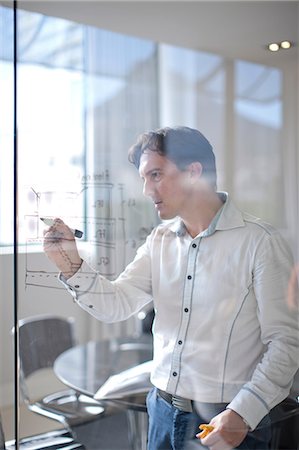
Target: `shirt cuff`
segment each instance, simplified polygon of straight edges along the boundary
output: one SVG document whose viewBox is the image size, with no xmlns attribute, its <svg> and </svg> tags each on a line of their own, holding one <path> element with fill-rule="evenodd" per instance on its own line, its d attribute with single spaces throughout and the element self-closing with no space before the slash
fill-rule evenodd
<svg viewBox="0 0 299 450">
<path fill-rule="evenodd" d="M 256 393 L 251 390 L 247 388 L 243 388 L 236 396 L 227 406 L 227 409 L 231 409 L 241 416 L 245 422 L 250 428 L 250 430 L 254 430 L 263 418 L 265 416 L 269 413 L 269 409 L 266 403 Z"/>
<path fill-rule="evenodd" d="M 62 273 L 60 272 L 58 276 L 58 279 L 72 296 L 75 301 L 79 301 L 79 297 L 89 291 L 91 287 L 94 283 L 97 273 L 91 268 L 88 265 L 84 260 L 79 270 L 70 278 L 66 279 Z"/>
</svg>

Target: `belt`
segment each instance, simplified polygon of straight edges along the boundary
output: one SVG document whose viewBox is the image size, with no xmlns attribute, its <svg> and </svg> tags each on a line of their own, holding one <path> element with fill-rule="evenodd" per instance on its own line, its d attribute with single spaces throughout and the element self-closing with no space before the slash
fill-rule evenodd
<svg viewBox="0 0 299 450">
<path fill-rule="evenodd" d="M 193 412 L 192 400 L 187 399 L 174 395 L 168 393 L 159 389 L 157 389 L 158 395 L 162 398 L 167 402 L 180 410 L 186 412 Z"/>
</svg>

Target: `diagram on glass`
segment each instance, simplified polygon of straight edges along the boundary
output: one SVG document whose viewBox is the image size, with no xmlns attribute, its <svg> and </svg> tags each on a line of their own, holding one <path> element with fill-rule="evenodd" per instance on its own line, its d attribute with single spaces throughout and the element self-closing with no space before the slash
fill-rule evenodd
<svg viewBox="0 0 299 450">
<path fill-rule="evenodd" d="M 36 259 L 32 250 L 32 246 L 43 243 L 43 231 L 46 227 L 40 219 L 42 217 L 60 217 L 71 227 L 84 231 L 84 242 L 78 241 L 78 247 L 84 249 L 84 259 L 99 273 L 110 279 L 115 279 L 133 257 L 137 248 L 142 244 L 154 225 L 155 218 L 153 213 L 144 213 L 145 208 L 139 198 L 132 197 L 123 183 L 112 183 L 108 181 L 102 181 L 104 177 L 92 177 L 85 180 L 82 189 L 77 192 L 52 191 L 48 190 L 43 191 L 31 187 L 28 194 L 32 200 L 30 204 L 31 208 L 24 216 L 23 230 L 26 229 L 26 267 L 25 286 L 41 286 L 59 289 L 63 288 L 57 280 L 57 271 L 45 257 Z M 84 214 L 85 207 L 88 214 Z"/>
</svg>

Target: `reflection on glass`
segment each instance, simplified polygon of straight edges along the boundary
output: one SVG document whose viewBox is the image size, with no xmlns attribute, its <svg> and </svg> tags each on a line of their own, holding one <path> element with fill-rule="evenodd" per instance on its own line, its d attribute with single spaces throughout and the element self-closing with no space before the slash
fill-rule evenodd
<svg viewBox="0 0 299 450">
<path fill-rule="evenodd" d="M 283 121 L 282 88 L 282 74 L 279 69 L 243 61 L 229 61 L 234 76 L 228 71 L 228 62 L 220 55 L 167 45 L 77 24 L 68 21 L 18 10 L 18 80 L 19 216 L 20 270 L 18 283 L 21 317 L 53 312 L 63 316 L 75 316 L 79 342 L 123 335 L 132 332 L 132 323 L 105 325 L 87 317 L 67 300 L 63 287 L 57 282 L 57 273 L 41 251 L 40 244 L 45 226 L 38 218 L 60 216 L 72 227 L 84 230 L 84 242 L 80 242 L 85 259 L 102 274 L 113 280 L 121 272 L 158 221 L 151 204 L 142 195 L 141 183 L 135 170 L 127 161 L 127 150 L 140 132 L 160 126 L 183 125 L 199 128 L 210 140 L 217 156 L 219 188 L 225 190 L 229 184 L 231 193 L 242 209 L 264 218 L 280 228 L 288 227 L 286 211 L 292 207 L 284 201 L 282 126 Z M 13 47 L 12 9 L 0 7 L 0 145 L 0 199 L 1 203 L 0 234 L 1 252 L 7 253 L 13 241 Z M 0 368 L 0 408 L 13 405 L 12 346 L 11 338 L 13 286 L 12 254 L 1 255 L 1 286 L 5 286 L 0 305 L 1 315 L 1 354 L 8 363 Z M 21 417 L 21 432 L 23 436 L 54 428 L 52 423 L 26 429 Z M 230 90 L 226 89 L 230 82 L 234 87 Z M 8 438 L 12 437 L 12 430 L 8 430 Z M 230 106 L 232 114 L 226 117 Z"/>
<path fill-rule="evenodd" d="M 208 137 L 214 148 L 217 157 L 218 175 L 218 183 L 219 189 L 223 189 L 225 185 L 225 159 L 226 155 L 225 142 L 225 108 L 226 100 L 225 83 L 226 77 L 225 60 L 221 56 L 199 51 L 163 44 L 160 48 L 159 54 L 160 74 L 161 122 L 162 126 L 168 126 L 181 124 L 200 129 Z"/>
<path fill-rule="evenodd" d="M 235 110 L 235 180 L 234 180 L 236 195 L 245 210 L 250 211 L 281 228 L 285 228 L 284 198 L 283 179 L 283 164 L 281 140 L 282 116 L 282 75 L 279 69 L 264 66 L 243 61 L 236 61 L 235 66 L 235 98 L 234 102 Z"/>
<path fill-rule="evenodd" d="M 13 172 L 14 150 L 14 90 L 13 29 L 13 9 L 0 7 L 0 200 L 1 204 L 0 225 L 0 236 L 3 232 L 8 230 L 12 233 L 13 215 L 13 185 L 14 181 Z M 14 357 L 13 340 L 11 336 L 11 331 L 14 321 L 14 298 L 13 281 L 14 271 L 12 254 L 3 254 L 0 237 L 0 283 L 1 288 L 0 299 L 0 356 L 1 360 L 0 369 L 0 420 L 2 419 L 2 426 L 6 441 L 14 436 L 14 419 L 15 415 L 14 398 Z"/>
<path fill-rule="evenodd" d="M 141 180 L 127 161 L 127 149 L 136 136 L 146 128 L 158 127 L 156 43 L 105 31 L 34 13 L 18 10 L 18 105 L 18 133 L 19 251 L 19 286 L 20 318 L 49 312 L 64 316 L 77 316 L 76 329 L 79 340 L 117 335 L 126 331 L 126 324 L 102 328 L 88 320 L 65 300 L 63 289 L 57 279 L 57 273 L 42 252 L 40 246 L 45 225 L 38 219 L 42 216 L 51 217 L 61 216 L 72 227 L 84 230 L 87 257 L 101 273 L 113 278 L 120 272 L 157 221 L 156 213 L 137 191 Z M 1 210 L 7 212 L 1 215 L 0 238 L 2 249 L 6 246 L 9 253 L 13 239 L 13 52 L 13 23 L 8 27 L 8 18 L 12 19 L 12 9 L 1 7 L 1 46 L 0 50 L 1 84 L 0 124 L 1 136 Z M 30 416 L 22 403 L 20 431 L 21 437 L 51 429 L 57 425 Z M 0 367 L 4 373 L 1 379 L 13 388 L 13 376 L 11 372 L 13 350 L 10 332 L 12 325 L 7 322 L 1 330 L 4 334 L 2 341 L 9 351 L 7 367 Z M 12 317 L 12 303 L 9 290 L 13 291 L 12 274 L 7 271 L 12 260 L 10 254 L 3 256 L 6 270 L 1 273 L 5 278 L 7 303 L 1 304 L 2 317 Z M 34 387 L 38 396 L 40 387 L 35 379 Z M 44 373 L 41 385 L 48 383 Z M 1 384 L 1 395 L 7 387 Z M 4 399 L 12 406 L 13 399 Z M 11 429 L 6 438 L 13 437 Z M 31 425 L 26 425 L 28 416 Z"/>
</svg>

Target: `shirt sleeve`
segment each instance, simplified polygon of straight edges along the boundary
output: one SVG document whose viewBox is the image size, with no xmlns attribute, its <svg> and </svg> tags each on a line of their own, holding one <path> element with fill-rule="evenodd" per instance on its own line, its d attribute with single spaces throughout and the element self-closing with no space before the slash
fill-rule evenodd
<svg viewBox="0 0 299 450">
<path fill-rule="evenodd" d="M 64 285 L 75 301 L 82 309 L 98 319 L 107 323 L 120 321 L 128 318 L 152 301 L 151 274 L 151 268 L 149 242 L 149 237 L 145 244 L 138 249 L 135 259 L 131 262 L 120 276 L 114 281 L 110 281 L 95 271 L 84 261 L 76 274 L 66 280 L 61 273 L 58 278 Z"/>
<path fill-rule="evenodd" d="M 255 429 L 263 417 L 275 406 L 288 396 L 294 376 L 298 368 L 299 362 L 299 331 L 298 326 L 299 322 L 298 307 L 291 309 L 287 301 L 287 290 L 293 263 L 291 252 L 279 233 L 274 231 L 266 234 L 256 253 L 253 275 L 253 284 L 257 302 L 257 314 L 259 319 L 261 332 L 261 339 L 265 347 L 265 352 L 262 359 L 258 361 L 250 382 L 246 383 L 229 405 L 228 408 L 234 410 L 245 419 L 251 429 Z"/>
</svg>

